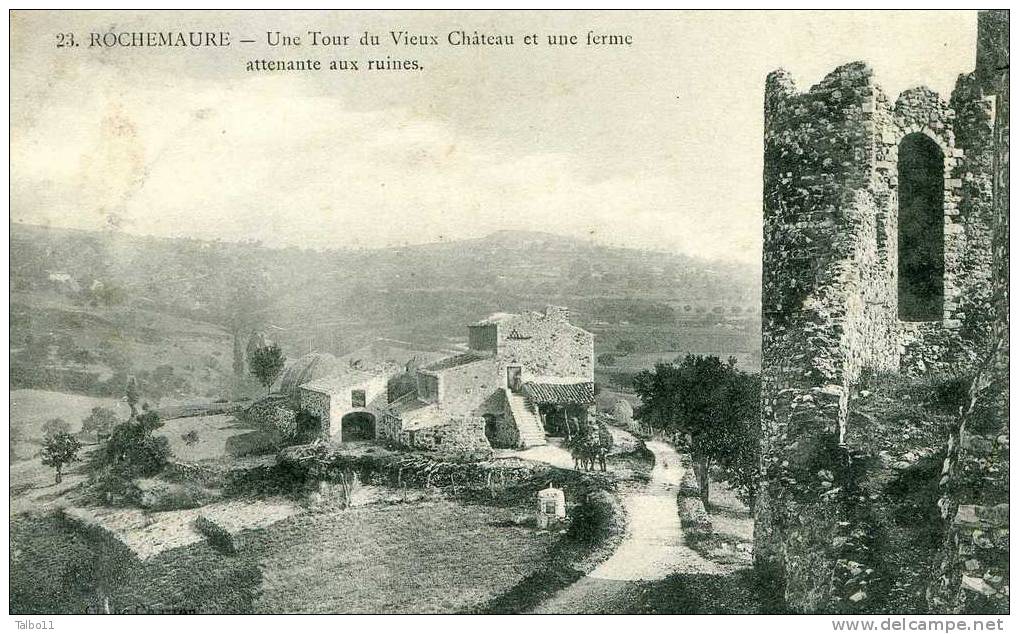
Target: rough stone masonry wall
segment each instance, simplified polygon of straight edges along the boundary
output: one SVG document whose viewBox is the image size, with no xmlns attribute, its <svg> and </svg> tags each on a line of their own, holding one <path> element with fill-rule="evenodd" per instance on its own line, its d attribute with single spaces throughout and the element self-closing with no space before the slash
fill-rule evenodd
<svg viewBox="0 0 1019 634">
<path fill-rule="evenodd" d="M 988 317 L 986 324 L 975 325 L 982 355 L 970 391 L 970 404 L 961 415 L 958 428 L 950 440 L 941 480 L 940 506 L 947 528 L 943 548 L 935 568 L 936 575 L 927 591 L 928 607 L 933 612 L 1005 613 L 1009 612 L 1009 439 L 1008 418 L 1009 338 L 1008 292 L 1009 232 L 1009 138 L 1008 11 L 989 11 L 979 14 L 977 71 L 958 82 L 985 104 L 993 105 L 994 123 L 988 131 L 983 107 L 973 116 L 973 134 L 986 142 L 990 138 L 989 149 L 974 142 L 981 172 L 973 177 L 973 187 L 985 187 L 989 179 L 991 202 L 976 201 L 970 213 L 989 214 L 991 230 L 988 239 L 991 273 L 987 289 L 973 304 Z"/>
<path fill-rule="evenodd" d="M 890 311 L 889 286 L 871 283 L 864 275 L 887 280 L 889 261 L 885 258 L 885 271 L 878 270 L 876 198 L 870 187 L 875 158 L 873 142 L 875 106 L 879 96 L 871 80 L 871 70 L 859 62 L 839 68 L 805 94 L 800 94 L 783 70 L 771 74 L 766 82 L 765 113 L 764 237 L 762 293 L 762 411 L 764 480 L 756 511 L 755 556 L 758 566 L 783 580 L 791 607 L 804 611 L 825 611 L 830 604 L 837 557 L 832 545 L 845 532 L 840 501 L 818 494 L 833 461 L 838 462 L 849 388 L 862 362 L 888 367 L 896 363 L 892 333 L 878 319 L 862 324 L 866 298 L 876 302 L 876 310 Z"/>
<path fill-rule="evenodd" d="M 545 314 L 525 313 L 514 319 L 500 322 L 498 326 L 498 357 L 503 365 L 522 365 L 524 381 L 536 376 L 585 377 L 593 381 L 594 355 L 593 335 L 570 324 L 563 309 L 549 307 Z M 513 338 L 514 331 L 520 338 Z M 501 370 L 505 382 L 505 370 Z"/>
<path fill-rule="evenodd" d="M 472 414 L 497 392 L 501 388 L 499 363 L 494 359 L 483 359 L 437 372 L 439 383 L 439 408 L 453 414 Z"/>
<path fill-rule="evenodd" d="M 299 391 L 299 401 L 301 409 L 309 414 L 318 418 L 320 422 L 322 435 L 328 439 L 333 423 L 331 420 L 331 400 L 329 395 L 315 391 L 302 388 Z"/>
<path fill-rule="evenodd" d="M 972 309 L 986 292 L 989 275 L 990 179 L 985 91 L 963 76 L 951 103 L 961 117 L 933 92 L 920 87 L 903 93 L 893 106 L 873 81 L 871 70 L 860 62 L 838 68 L 806 93 L 799 93 L 783 70 L 768 76 L 765 99 L 764 242 L 762 292 L 762 410 L 764 479 L 756 510 L 755 558 L 761 570 L 775 575 L 784 585 L 790 608 L 803 611 L 868 611 L 874 598 L 868 595 L 852 562 L 863 558 L 861 532 L 854 524 L 861 502 L 850 494 L 854 470 L 871 452 L 864 438 L 846 435 L 850 396 L 864 371 L 901 371 L 914 374 L 957 371 L 971 359 L 967 345 L 989 312 Z M 901 322 L 898 318 L 897 246 L 898 208 L 898 146 L 905 135 L 919 133 L 935 141 L 944 156 L 945 296 L 943 319 L 929 322 Z M 867 474 L 864 478 L 881 480 L 881 474 Z"/>
<path fill-rule="evenodd" d="M 397 438 L 397 442 L 411 448 L 440 452 L 449 455 L 467 455 L 475 457 L 486 457 L 491 454 L 491 447 L 485 436 L 485 420 L 479 417 L 463 416 L 461 417 L 451 417 L 448 423 L 409 431 L 405 430 L 400 432 Z"/>
<path fill-rule="evenodd" d="M 252 404 L 244 413 L 244 418 L 250 423 L 264 430 L 276 433 L 282 438 L 287 439 L 294 437 L 297 432 L 297 411 L 291 406 L 288 399 L 278 398 L 266 398 Z"/>
</svg>

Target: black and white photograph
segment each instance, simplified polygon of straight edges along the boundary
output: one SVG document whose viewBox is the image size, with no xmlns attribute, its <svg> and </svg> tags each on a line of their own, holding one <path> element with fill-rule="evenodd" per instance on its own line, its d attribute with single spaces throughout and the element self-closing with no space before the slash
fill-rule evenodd
<svg viewBox="0 0 1019 634">
<path fill-rule="evenodd" d="M 776 631 L 1007 631 L 1009 608 L 1009 10 L 33 10 L 9 11 L 9 626 L 16 629 L 112 632 L 124 627 L 192 628 L 182 615 L 329 615 L 325 621 L 274 621 L 272 627 L 343 632 L 342 615 L 487 615 L 460 625 L 476 630 L 519 615 L 676 615 L 632 625 Z M 216 620 L 201 626 L 225 631 L 252 623 Z M 582 630 L 562 617 L 550 627 Z"/>
</svg>

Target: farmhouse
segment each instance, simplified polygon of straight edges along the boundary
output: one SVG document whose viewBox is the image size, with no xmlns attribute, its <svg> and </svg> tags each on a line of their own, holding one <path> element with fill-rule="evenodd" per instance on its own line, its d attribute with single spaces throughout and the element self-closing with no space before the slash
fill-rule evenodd
<svg viewBox="0 0 1019 634">
<path fill-rule="evenodd" d="M 398 399 L 387 412 L 379 434 L 414 447 L 435 448 L 451 436 L 457 444 L 487 445 L 493 447 L 528 447 L 545 444 L 546 433 L 562 433 L 569 419 L 584 423 L 594 402 L 593 361 L 593 335 L 569 323 L 568 309 L 549 305 L 543 313 L 531 312 L 520 314 L 497 313 L 468 327 L 468 351 L 421 368 L 416 372 L 416 390 Z"/>
<path fill-rule="evenodd" d="M 400 366 L 384 363 L 370 364 L 339 360 L 331 354 L 312 352 L 286 366 L 275 388 L 276 400 L 284 399 L 275 410 L 296 420 L 298 411 L 311 416 L 317 421 L 318 437 L 339 442 L 347 442 L 376 439 L 376 422 L 390 401 L 389 381 L 400 372 Z"/>
<path fill-rule="evenodd" d="M 312 353 L 287 366 L 276 388 L 279 395 L 288 399 L 288 408 L 317 418 L 321 437 L 335 443 L 385 439 L 412 448 L 473 452 L 499 448 L 522 448 L 545 444 L 546 434 L 568 433 L 568 426 L 585 422 L 594 403 L 593 335 L 569 322 L 568 309 L 549 305 L 544 312 L 498 313 L 468 327 L 468 351 L 410 370 L 387 364 L 355 366 L 326 354 Z"/>
</svg>

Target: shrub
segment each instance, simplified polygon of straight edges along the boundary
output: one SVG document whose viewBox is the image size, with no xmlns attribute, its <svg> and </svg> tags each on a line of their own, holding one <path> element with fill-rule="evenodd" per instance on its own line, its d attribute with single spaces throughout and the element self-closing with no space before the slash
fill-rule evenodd
<svg viewBox="0 0 1019 634">
<path fill-rule="evenodd" d="M 611 494 L 604 490 L 597 490 L 587 494 L 583 502 L 575 507 L 566 538 L 573 543 L 588 546 L 597 544 L 612 533 L 617 519 L 617 503 Z"/>
<path fill-rule="evenodd" d="M 103 407 L 93 407 L 89 415 L 82 422 L 82 433 L 94 436 L 97 441 L 110 434 L 118 419 L 115 413 L 110 409 Z"/>
<path fill-rule="evenodd" d="M 204 536 L 211 545 L 218 550 L 226 554 L 235 554 L 236 548 L 232 536 L 228 531 L 211 520 L 203 516 L 199 516 L 194 523 L 195 529 Z"/>
<path fill-rule="evenodd" d="M 94 484 L 100 493 L 108 496 L 130 494 L 130 480 L 154 476 L 161 472 L 167 464 L 170 454 L 169 442 L 166 437 L 153 435 L 153 431 L 162 426 L 158 414 L 152 410 L 144 413 L 115 427 L 108 441 L 101 446 L 93 455 L 90 467 Z"/>
<path fill-rule="evenodd" d="M 159 479 L 140 479 L 133 482 L 134 498 L 141 507 L 155 511 L 171 511 L 196 508 L 202 505 L 205 497 L 202 491 L 193 485 L 169 482 Z"/>
<path fill-rule="evenodd" d="M 634 340 L 625 339 L 617 342 L 616 348 L 620 353 L 625 354 L 630 354 L 636 352 L 637 348 L 637 344 Z"/>
</svg>

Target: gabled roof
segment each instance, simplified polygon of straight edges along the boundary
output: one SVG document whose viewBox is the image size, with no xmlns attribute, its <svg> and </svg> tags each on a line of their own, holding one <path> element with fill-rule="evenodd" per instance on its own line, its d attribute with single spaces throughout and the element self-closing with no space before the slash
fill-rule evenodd
<svg viewBox="0 0 1019 634">
<path fill-rule="evenodd" d="M 278 391 L 292 397 L 297 397 L 299 387 L 309 383 L 338 374 L 343 370 L 342 366 L 332 354 L 313 352 L 287 363 L 278 381 Z"/>
<path fill-rule="evenodd" d="M 349 368 L 337 374 L 317 379 L 311 381 L 300 385 L 300 388 L 325 394 L 333 394 L 347 390 L 379 377 L 380 375 Z"/>
</svg>

